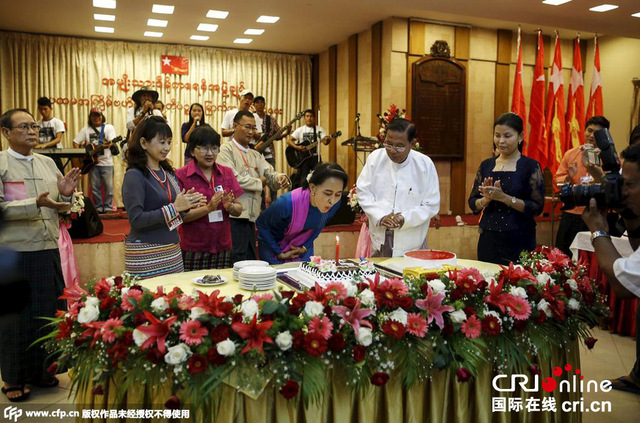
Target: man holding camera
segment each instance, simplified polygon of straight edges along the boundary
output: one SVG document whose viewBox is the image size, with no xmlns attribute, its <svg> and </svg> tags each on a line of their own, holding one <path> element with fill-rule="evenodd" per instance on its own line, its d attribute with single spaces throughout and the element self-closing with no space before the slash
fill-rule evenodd
<svg viewBox="0 0 640 423">
<path fill-rule="evenodd" d="M 599 267 L 619 299 L 625 299 L 640 297 L 640 242 L 640 144 L 635 144 L 621 153 L 624 163 L 622 167 L 622 187 L 621 191 L 623 208 L 620 213 L 624 220 L 630 243 L 635 252 L 627 258 L 622 258 L 614 246 L 608 233 L 609 227 L 606 218 L 606 211 L 598 209 L 595 199 L 591 199 L 588 207 L 583 211 L 582 218 L 592 234 L 592 241 Z M 612 388 L 640 394 L 640 329 L 636 333 L 636 362 L 630 374 L 619 378 L 612 381 Z M 636 313 L 636 320 L 640 325 L 640 307 Z"/>
<path fill-rule="evenodd" d="M 596 140 L 594 135 L 596 131 L 604 128 L 609 129 L 610 123 L 604 116 L 594 116 L 585 123 L 585 145 L 570 149 L 564 155 L 553 179 L 553 183 L 556 188 L 560 184 L 569 183 L 573 185 L 588 184 L 599 181 L 603 173 L 597 158 L 597 154 L 593 154 L 596 147 Z M 586 231 L 587 228 L 580 217 L 585 207 L 580 206 L 569 210 L 564 210 L 561 217 L 556 239 L 556 247 L 571 257 L 570 245 L 578 232 Z"/>
</svg>

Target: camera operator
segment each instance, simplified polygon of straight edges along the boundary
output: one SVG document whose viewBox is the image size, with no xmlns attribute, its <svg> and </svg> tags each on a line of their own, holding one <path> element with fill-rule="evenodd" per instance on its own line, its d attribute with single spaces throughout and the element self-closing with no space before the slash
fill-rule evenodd
<svg viewBox="0 0 640 423">
<path fill-rule="evenodd" d="M 598 209 L 595 198 L 591 199 L 589 205 L 582 214 L 582 218 L 591 232 L 592 241 L 599 267 L 619 299 L 640 297 L 640 221 L 640 144 L 635 144 L 621 153 L 624 163 L 622 167 L 622 204 L 624 208 L 620 213 L 624 220 L 631 245 L 635 253 L 627 258 L 622 258 L 614 246 L 608 233 L 609 229 L 606 218 L 606 211 Z M 636 362 L 630 374 L 612 381 L 612 388 L 640 394 L 640 329 L 636 334 Z M 640 325 L 640 307 L 636 313 L 636 321 Z"/>
<path fill-rule="evenodd" d="M 595 152 L 597 147 L 594 133 L 604 128 L 609 129 L 610 123 L 604 116 L 594 116 L 585 123 L 585 145 L 569 149 L 564 155 L 553 179 L 554 187 L 558 184 L 569 183 L 573 185 L 588 184 L 599 180 L 603 174 L 601 167 L 593 159 L 592 155 L 587 156 L 587 150 L 592 150 L 591 153 Z M 580 217 L 585 207 L 579 206 L 569 210 L 564 210 L 561 216 L 556 239 L 556 247 L 571 257 L 570 245 L 578 232 L 588 230 Z"/>
</svg>

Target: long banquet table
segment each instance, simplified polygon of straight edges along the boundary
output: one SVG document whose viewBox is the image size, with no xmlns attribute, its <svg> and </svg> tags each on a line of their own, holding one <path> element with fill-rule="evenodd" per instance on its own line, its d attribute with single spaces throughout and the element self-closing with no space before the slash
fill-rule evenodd
<svg viewBox="0 0 640 423">
<path fill-rule="evenodd" d="M 346 386 L 341 374 L 331 373 L 330 391 L 322 401 L 306 408 L 299 396 L 290 400 L 285 399 L 272 384 L 267 385 L 259 396 L 253 396 L 239 391 L 231 384 L 223 384 L 221 402 L 216 421 L 225 423 L 240 422 L 254 423 L 269 422 L 367 422 L 419 422 L 492 423 L 525 422 L 548 423 L 554 422 L 581 423 L 581 413 L 565 413 L 560 410 L 561 402 L 580 400 L 579 394 L 555 392 L 551 395 L 543 391 L 533 393 L 523 392 L 518 388 L 511 397 L 515 399 L 521 398 L 523 406 L 527 398 L 555 396 L 558 412 L 547 411 L 529 412 L 492 412 L 492 399 L 501 396 L 508 402 L 510 393 L 499 393 L 492 388 L 492 380 L 496 373 L 488 366 L 483 366 L 477 376 L 465 383 L 458 382 L 454 370 L 434 371 L 431 380 L 408 389 L 404 388 L 401 379 L 392 375 L 388 383 L 382 387 L 371 386 L 363 396 L 356 396 Z M 141 285 L 152 290 L 161 285 L 166 292 L 177 286 L 187 293 L 194 288 L 208 292 L 219 289 L 223 295 L 250 294 L 250 292 L 240 289 L 232 279 L 232 269 L 200 271 L 169 275 L 141 281 Z M 171 395 L 169 386 L 152 387 L 150 395 L 143 396 L 141 388 L 128 393 L 124 403 L 136 407 L 162 409 L 167 398 Z M 540 360 L 539 367 L 543 375 L 550 375 L 553 368 L 568 363 L 579 367 L 580 361 L 578 344 L 569 342 L 564 350 L 553 350 L 550 360 Z M 93 395 L 89 392 L 80 392 L 77 402 L 85 408 L 122 408 L 122 401 L 118 406 L 112 389 L 106 389 L 104 395 Z M 193 279 L 208 274 L 219 274 L 228 278 L 226 285 L 215 287 L 201 287 L 192 283 Z M 457 259 L 460 266 L 475 267 L 482 271 L 496 271 L 500 269 L 497 265 L 470 260 Z M 380 264 L 388 265 L 397 259 L 391 259 Z M 105 419 L 94 419 L 93 421 L 120 421 Z M 291 289 L 284 285 L 277 283 L 285 289 Z"/>
</svg>

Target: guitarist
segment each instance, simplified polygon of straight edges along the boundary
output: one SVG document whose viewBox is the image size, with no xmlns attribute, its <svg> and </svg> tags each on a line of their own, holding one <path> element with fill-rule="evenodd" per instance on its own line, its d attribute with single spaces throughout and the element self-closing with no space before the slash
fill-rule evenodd
<svg viewBox="0 0 640 423">
<path fill-rule="evenodd" d="M 315 113 L 311 108 L 304 112 L 305 125 L 298 128 L 293 132 L 292 137 L 287 141 L 288 145 L 297 150 L 304 150 L 306 146 L 320 139 L 322 144 L 327 145 L 330 143 L 331 139 L 323 128 L 315 125 Z M 313 153 L 313 157 L 303 162 L 294 175 L 292 175 L 293 188 L 297 188 L 302 186 L 308 175 L 316 166 L 320 160 L 320 143 L 318 143 L 316 151 Z"/>
<path fill-rule="evenodd" d="M 280 130 L 280 127 L 275 116 L 267 114 L 265 111 L 265 98 L 262 96 L 256 96 L 253 102 L 255 110 L 254 116 L 256 121 L 256 125 L 260 138 L 254 147 L 258 147 L 263 142 L 270 138 Z M 262 153 L 266 161 L 272 165 L 275 169 L 276 165 L 274 156 L 275 152 L 272 146 L 268 146 Z M 263 195 L 263 196 L 269 198 L 271 203 L 275 201 L 277 192 L 271 190 L 266 186 Z M 288 126 L 285 131 L 275 140 L 279 141 L 291 133 L 291 126 Z M 265 208 L 264 199 L 263 200 L 263 209 Z"/>
<path fill-rule="evenodd" d="M 90 151 L 95 152 L 98 160 L 95 166 L 91 167 L 90 172 L 90 177 L 93 200 L 98 213 L 103 213 L 112 211 L 113 207 L 112 201 L 113 195 L 113 160 L 112 156 L 119 154 L 118 146 L 110 142 L 117 137 L 114 127 L 110 124 L 106 124 L 106 120 L 100 109 L 96 108 L 92 108 L 89 115 L 88 125 L 81 129 L 81 130 L 73 141 L 76 148 L 83 147 Z"/>
</svg>

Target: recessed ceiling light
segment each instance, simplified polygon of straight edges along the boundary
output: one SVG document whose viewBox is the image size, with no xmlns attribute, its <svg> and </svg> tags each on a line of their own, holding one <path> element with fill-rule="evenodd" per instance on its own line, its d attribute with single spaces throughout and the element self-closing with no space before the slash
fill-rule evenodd
<svg viewBox="0 0 640 423">
<path fill-rule="evenodd" d="M 116 0 L 93 0 L 93 6 L 97 8 L 117 9 L 116 8 Z"/>
<path fill-rule="evenodd" d="M 152 7 L 152 13 L 163 14 L 173 14 L 174 10 L 174 6 L 170 5 L 166 5 L 154 4 Z"/>
<path fill-rule="evenodd" d="M 192 35 L 190 38 L 191 40 L 206 41 L 210 38 L 209 36 L 197 35 Z"/>
<path fill-rule="evenodd" d="M 631 15 L 633 17 L 635 17 L 640 18 L 640 12 L 636 13 Z"/>
<path fill-rule="evenodd" d="M 95 32 L 106 33 L 114 33 L 114 29 L 115 28 L 111 27 L 95 26 L 94 28 Z"/>
<path fill-rule="evenodd" d="M 252 39 L 242 38 L 238 38 L 234 40 L 234 43 L 241 44 L 248 44 L 252 42 L 253 41 Z"/>
<path fill-rule="evenodd" d="M 248 29 L 243 33 L 246 35 L 259 35 L 263 34 L 265 30 L 261 29 Z"/>
<path fill-rule="evenodd" d="M 276 16 L 272 16 L 262 15 L 257 19 L 257 22 L 264 23 L 273 23 L 277 22 L 280 18 Z"/>
<path fill-rule="evenodd" d="M 598 12 L 605 12 L 616 9 L 620 6 L 608 4 L 602 4 L 602 5 L 590 8 L 589 10 L 591 11 Z"/>
<path fill-rule="evenodd" d="M 544 0 L 542 3 L 544 4 L 557 6 L 558 5 L 564 4 L 569 2 L 572 0 Z"/>
<path fill-rule="evenodd" d="M 94 14 L 94 20 L 105 21 L 115 21 L 115 15 L 101 14 Z"/>
<path fill-rule="evenodd" d="M 168 21 L 167 20 L 149 19 L 148 18 L 147 24 L 148 26 L 159 27 L 166 27 L 168 23 Z"/>
<path fill-rule="evenodd" d="M 161 32 L 145 31 L 144 34 L 144 36 L 149 37 L 154 37 L 158 38 L 163 36 L 163 33 Z"/>
<path fill-rule="evenodd" d="M 197 28 L 198 31 L 213 32 L 214 32 L 218 29 L 218 25 L 214 24 L 212 24 L 200 23 Z"/>
<path fill-rule="evenodd" d="M 226 19 L 229 13 L 228 11 L 210 10 L 209 10 L 206 15 L 207 18 L 224 19 Z"/>
</svg>

